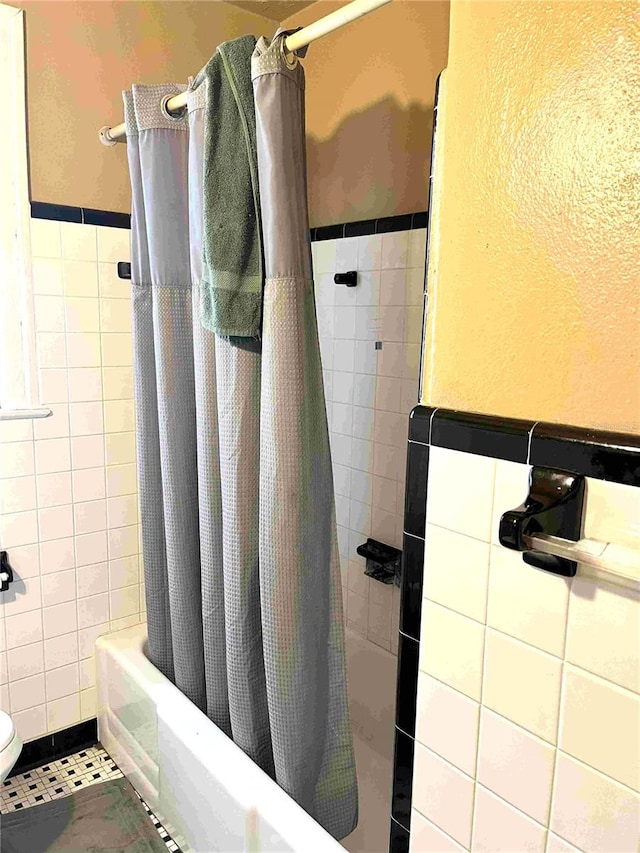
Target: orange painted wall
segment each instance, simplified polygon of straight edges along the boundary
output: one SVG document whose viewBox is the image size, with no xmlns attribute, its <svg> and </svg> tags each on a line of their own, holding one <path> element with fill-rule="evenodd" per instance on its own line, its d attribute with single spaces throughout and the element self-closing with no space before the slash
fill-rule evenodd
<svg viewBox="0 0 640 853">
<path fill-rule="evenodd" d="M 447 63 L 449 3 L 436 0 L 394 0 L 389 4 L 312 44 L 304 61 L 307 83 L 306 106 L 309 201 L 311 225 L 324 225 L 426 209 L 435 79 Z M 283 22 L 288 27 L 307 25 L 343 4 L 320 0 Z"/>
<path fill-rule="evenodd" d="M 640 432 L 640 9 L 635 2 L 473 2 L 452 0 L 448 70 L 444 76 L 438 139 L 424 373 L 424 402 L 431 405 L 598 428 Z"/>
<path fill-rule="evenodd" d="M 160 2 L 153 0 L 141 2 L 74 0 L 10 0 L 11 4 L 25 9 L 26 16 L 30 174 L 32 199 L 40 201 L 118 211 L 130 210 L 129 180 L 125 145 L 107 148 L 98 143 L 98 131 L 102 125 L 120 123 L 123 114 L 121 91 L 133 83 L 184 82 L 204 65 L 220 42 L 252 31 L 256 35 L 271 35 L 275 29 L 274 22 L 221 2 Z"/>
</svg>

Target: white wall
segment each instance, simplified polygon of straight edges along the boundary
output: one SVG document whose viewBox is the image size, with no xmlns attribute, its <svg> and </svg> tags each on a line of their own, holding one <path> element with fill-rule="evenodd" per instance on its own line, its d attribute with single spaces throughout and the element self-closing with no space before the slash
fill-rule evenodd
<svg viewBox="0 0 640 853">
<path fill-rule="evenodd" d="M 356 554 L 356 547 L 369 536 L 401 549 L 402 541 L 408 414 L 418 401 L 418 390 L 426 235 L 424 229 L 316 242 L 312 244 L 318 319 L 335 479 L 336 507 L 346 621 L 353 630 L 388 650 L 396 651 L 399 605 L 398 589 L 367 578 L 363 572 L 365 561 Z M 333 273 L 358 270 L 358 285 L 353 288 L 334 284 Z M 381 342 L 383 348 L 376 351 L 375 342 Z"/>
<path fill-rule="evenodd" d="M 117 278 L 116 261 L 129 260 L 129 230 L 32 219 L 32 244 L 41 402 L 54 410 L 51 419 L 0 423 L 0 544 L 8 553 L 17 578 L 6 593 L 0 594 L 0 707 L 10 713 L 22 738 L 29 740 L 95 716 L 94 640 L 99 634 L 140 621 L 144 605 L 139 564 L 138 506 L 135 454 L 130 300 L 129 283 Z"/>
<path fill-rule="evenodd" d="M 640 598 L 635 592 L 584 577 L 562 578 L 525 565 L 520 554 L 501 547 L 497 539 L 499 515 L 519 505 L 527 494 L 528 466 L 432 446 L 430 450 L 421 637 L 410 850 L 421 853 L 428 851 L 629 851 L 638 849 L 640 813 Z M 584 536 L 633 548 L 640 548 L 640 488 L 588 479 Z"/>
</svg>

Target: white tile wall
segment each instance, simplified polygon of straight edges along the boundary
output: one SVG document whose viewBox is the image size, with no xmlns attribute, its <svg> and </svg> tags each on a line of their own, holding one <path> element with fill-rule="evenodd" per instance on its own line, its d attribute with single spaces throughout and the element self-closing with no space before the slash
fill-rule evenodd
<svg viewBox="0 0 640 853">
<path fill-rule="evenodd" d="M 528 466 L 432 447 L 429 468 L 423 614 L 418 687 L 411 850 L 415 853 L 448 850 L 566 853 L 573 851 L 637 851 L 640 843 L 640 598 L 635 592 L 582 577 L 563 579 L 537 570 L 497 544 L 497 524 L 501 513 L 521 503 L 527 492 Z M 640 548 L 640 489 L 587 480 L 585 535 Z"/>
<path fill-rule="evenodd" d="M 345 616 L 351 629 L 389 650 L 396 651 L 399 596 L 397 588 L 383 585 L 364 576 L 364 560 L 356 555 L 356 547 L 370 536 L 401 549 L 408 414 L 417 401 L 422 320 L 426 230 L 417 230 L 312 243 L 317 310 L 334 468 L 339 545 L 341 554 Z M 354 289 L 334 284 L 334 273 L 358 270 L 358 284 Z M 383 346 L 376 350 L 376 340 Z"/>
<path fill-rule="evenodd" d="M 0 423 L 0 544 L 8 550 L 17 581 L 0 598 L 0 707 L 11 714 L 22 738 L 27 740 L 95 716 L 95 677 L 92 645 L 100 633 L 140 621 L 144 604 L 139 566 L 138 507 L 135 455 L 129 283 L 117 277 L 116 262 L 129 259 L 129 231 L 117 229 L 33 219 L 32 242 L 41 403 L 49 405 L 55 414 L 48 420 Z"/>
</svg>

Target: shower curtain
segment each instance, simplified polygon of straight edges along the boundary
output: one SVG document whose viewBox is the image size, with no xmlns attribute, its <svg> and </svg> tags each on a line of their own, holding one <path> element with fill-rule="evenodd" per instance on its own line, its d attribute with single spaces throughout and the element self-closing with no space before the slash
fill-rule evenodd
<svg viewBox="0 0 640 853">
<path fill-rule="evenodd" d="M 139 479 L 149 655 L 154 664 L 337 839 L 346 836 L 357 824 L 357 790 L 346 694 L 341 594 L 330 456 L 316 322 L 308 234 L 304 124 L 304 72 L 297 61 L 288 62 L 277 35 L 272 44 L 260 38 L 252 61 L 266 280 L 261 341 L 216 337 L 199 322 L 202 242 L 204 83 L 191 89 L 185 115 L 173 119 L 161 105 L 184 85 L 136 86 L 124 96 L 132 195 L 132 292 Z"/>
</svg>

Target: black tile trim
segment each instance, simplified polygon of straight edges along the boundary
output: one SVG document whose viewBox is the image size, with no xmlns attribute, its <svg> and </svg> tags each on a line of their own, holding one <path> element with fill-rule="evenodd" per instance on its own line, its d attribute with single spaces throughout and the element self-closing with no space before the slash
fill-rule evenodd
<svg viewBox="0 0 640 853">
<path fill-rule="evenodd" d="M 317 227 L 314 234 L 311 239 L 314 241 L 320 241 L 332 239 L 339 239 L 344 237 L 344 224 L 335 224 L 337 225 L 332 225 Z"/>
<path fill-rule="evenodd" d="M 350 237 L 372 235 L 376 233 L 376 219 L 371 219 L 369 220 L 364 220 L 345 223 L 344 237 Z"/>
<path fill-rule="evenodd" d="M 415 736 L 417 690 L 419 655 L 419 643 L 415 640 L 400 633 L 399 639 L 398 656 L 397 689 L 396 694 L 396 725 L 399 729 L 413 737 Z"/>
<path fill-rule="evenodd" d="M 76 223 L 83 223 L 82 209 L 78 207 L 52 204 L 33 201 L 31 203 L 31 214 L 32 218 L 43 219 Z"/>
<path fill-rule="evenodd" d="M 428 225 L 428 211 L 421 211 L 415 212 L 412 216 L 412 220 L 411 229 L 426 229 Z"/>
<path fill-rule="evenodd" d="M 404 532 L 424 539 L 425 531 L 425 525 L 428 467 L 429 459 L 429 445 L 409 441 L 408 445 L 404 516 Z"/>
<path fill-rule="evenodd" d="M 309 238 L 311 242 L 408 230 L 427 228 L 428 211 L 417 211 L 417 212 L 386 217 L 314 227 L 309 229 Z M 31 214 L 33 218 L 98 225 L 131 229 L 131 216 L 125 213 L 31 201 Z"/>
<path fill-rule="evenodd" d="M 412 228 L 412 222 L 413 214 L 404 214 L 394 216 L 379 218 L 376 224 L 376 233 L 388 233 L 413 229 Z"/>
<path fill-rule="evenodd" d="M 131 228 L 131 216 L 125 213 L 61 205 L 31 201 L 31 214 L 32 218 L 75 223 L 97 225 L 127 229 Z"/>
<path fill-rule="evenodd" d="M 399 628 L 401 632 L 417 641 L 420 639 L 420 630 L 425 544 L 423 539 L 405 534 L 403 540 L 401 593 L 400 594 L 400 611 Z"/>
<path fill-rule="evenodd" d="M 437 410 L 433 417 L 431 429 L 431 445 L 517 462 L 526 463 L 528 458 L 529 438 L 535 422 L 512 419 L 497 419 L 492 417 L 457 411 Z"/>
<path fill-rule="evenodd" d="M 639 487 L 640 483 L 640 436 L 618 433 L 580 429 L 568 426 L 538 423 L 533 428 L 529 458 L 529 464 L 562 469 L 593 478 Z"/>
<path fill-rule="evenodd" d="M 409 853 L 409 845 L 410 833 L 396 821 L 392 817 L 391 821 L 389 847 L 389 853 Z"/>
<path fill-rule="evenodd" d="M 84 223 L 89 224 L 127 229 L 131 229 L 131 218 L 129 214 L 84 208 L 83 207 Z"/>
<path fill-rule="evenodd" d="M 24 744 L 20 755 L 9 776 L 20 774 L 46 763 L 60 759 L 77 751 L 94 745 L 98 742 L 97 731 L 97 721 L 95 718 L 42 737 Z"/>
<path fill-rule="evenodd" d="M 373 219 L 363 220 L 316 227 L 310 229 L 310 238 L 311 242 L 348 237 L 352 237 L 426 228 L 428 219 L 428 211 L 417 211 L 417 212 Z"/>
<path fill-rule="evenodd" d="M 436 409 L 421 405 L 414 407 L 409 416 L 409 441 L 419 442 L 425 444 L 429 444 L 431 435 L 431 425 L 432 417 Z"/>
<path fill-rule="evenodd" d="M 410 441 L 517 462 L 566 470 L 592 478 L 640 487 L 640 435 L 586 429 L 573 426 L 534 422 L 458 411 L 417 406 L 410 414 L 409 433 Z"/>
<path fill-rule="evenodd" d="M 394 763 L 391 814 L 392 818 L 409 832 L 410 828 L 413 770 L 414 740 L 396 727 L 395 736 Z"/>
</svg>

